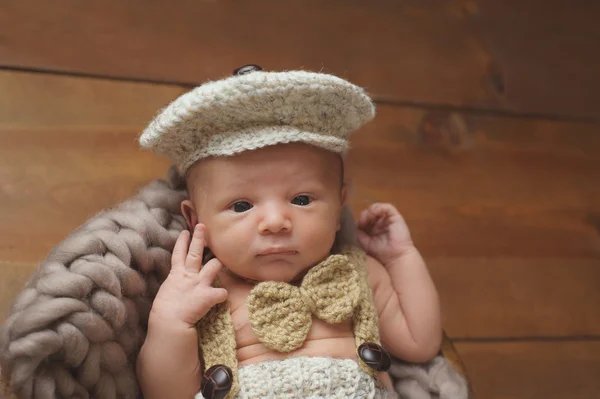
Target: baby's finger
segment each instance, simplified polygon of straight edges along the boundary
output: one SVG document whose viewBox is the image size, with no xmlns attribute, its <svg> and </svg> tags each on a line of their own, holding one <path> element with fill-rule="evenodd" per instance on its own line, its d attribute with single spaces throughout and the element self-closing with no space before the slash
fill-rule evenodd
<svg viewBox="0 0 600 399">
<path fill-rule="evenodd" d="M 392 204 L 388 203 L 377 203 L 373 205 L 373 212 L 374 212 L 379 215 L 384 215 L 382 214 L 391 215 L 399 215 L 399 213 L 395 207 Z"/>
<path fill-rule="evenodd" d="M 373 221 L 370 227 L 369 233 L 373 236 L 379 235 L 383 232 L 384 232 L 387 226 L 387 218 L 384 216 L 380 216 L 373 220 Z"/>
<path fill-rule="evenodd" d="M 202 262 L 203 254 L 205 243 L 205 226 L 202 224 L 197 224 L 194 231 L 189 248 L 185 262 L 185 269 L 191 272 L 198 272 L 202 267 Z"/>
<path fill-rule="evenodd" d="M 375 221 L 377 216 L 372 210 L 371 208 L 365 210 L 360 214 L 359 218 L 358 227 L 363 229 L 367 229 L 370 228 Z"/>
<path fill-rule="evenodd" d="M 206 287 L 202 287 L 198 286 L 195 292 L 195 295 L 197 303 L 200 307 L 208 310 L 217 304 L 222 302 L 226 300 L 228 295 L 227 291 L 223 288 Z"/>
<path fill-rule="evenodd" d="M 189 237 L 189 231 L 183 230 L 178 237 L 173 250 L 171 261 L 171 269 L 183 268 L 184 266 L 187 252 Z"/>
<path fill-rule="evenodd" d="M 209 261 L 204 266 L 200 272 L 199 276 L 203 285 L 211 285 L 214 280 L 218 274 L 222 270 L 223 264 L 216 258 L 214 258 Z"/>
<path fill-rule="evenodd" d="M 228 296 L 228 291 L 224 288 L 212 288 L 213 296 L 215 302 L 213 306 L 226 300 Z"/>
<path fill-rule="evenodd" d="M 388 212 L 388 208 L 387 204 L 379 203 L 375 203 L 377 204 L 373 204 L 370 210 L 373 215 L 378 218 L 385 216 Z"/>
</svg>

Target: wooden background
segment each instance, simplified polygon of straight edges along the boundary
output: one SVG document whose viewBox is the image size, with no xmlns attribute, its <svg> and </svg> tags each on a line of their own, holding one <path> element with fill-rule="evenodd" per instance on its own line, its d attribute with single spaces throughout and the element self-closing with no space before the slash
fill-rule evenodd
<svg viewBox="0 0 600 399">
<path fill-rule="evenodd" d="M 136 138 L 157 110 L 197 83 L 229 75 L 238 66 L 255 62 L 267 70 L 306 69 L 335 73 L 365 87 L 378 103 L 378 118 L 354 136 L 349 166 L 353 184 L 352 210 L 357 212 L 372 201 L 393 201 L 403 214 L 430 268 L 442 297 L 445 329 L 454 342 L 466 366 L 478 398 L 587 399 L 600 397 L 600 77 L 600 3 L 588 1 L 520 0 L 296 1 L 145 1 L 5 0 L 0 6 L 0 315 L 5 315 L 13 298 L 46 253 L 78 225 L 102 209 L 128 197 L 146 182 L 165 175 L 168 161 L 137 149 Z"/>
</svg>

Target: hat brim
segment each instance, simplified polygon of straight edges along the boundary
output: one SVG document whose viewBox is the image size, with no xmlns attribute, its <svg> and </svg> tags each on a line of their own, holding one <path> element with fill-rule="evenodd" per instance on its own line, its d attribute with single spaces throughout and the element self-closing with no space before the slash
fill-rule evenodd
<svg viewBox="0 0 600 399">
<path fill-rule="evenodd" d="M 230 156 L 238 154 L 242 152 L 262 148 L 279 144 L 292 143 L 304 143 L 344 155 L 349 148 L 348 141 L 341 138 L 302 130 L 293 126 L 264 126 L 262 127 L 253 127 L 232 132 L 228 132 L 212 135 L 208 140 L 204 146 L 197 149 L 184 158 L 178 166 L 181 171 L 186 171 L 198 160 L 212 156 Z"/>
</svg>

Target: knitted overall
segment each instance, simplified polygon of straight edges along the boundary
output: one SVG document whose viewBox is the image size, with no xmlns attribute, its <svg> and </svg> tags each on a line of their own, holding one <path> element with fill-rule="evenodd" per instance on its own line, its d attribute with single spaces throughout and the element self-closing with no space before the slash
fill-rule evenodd
<svg viewBox="0 0 600 399">
<path fill-rule="evenodd" d="M 356 246 L 345 246 L 339 253 L 331 255 L 308 272 L 299 287 L 280 282 L 260 282 L 252 291 L 247 300 L 251 326 L 259 340 L 269 348 L 282 352 L 290 352 L 302 345 L 310 328 L 313 315 L 329 323 L 338 323 L 351 317 L 356 346 L 369 342 L 379 343 L 378 321 L 368 280 L 364 252 Z M 385 391 L 374 377 L 374 371 L 360 360 L 299 357 L 247 366 L 237 369 L 235 334 L 228 305 L 225 301 L 216 306 L 198 323 L 199 343 L 206 370 L 214 365 L 221 364 L 230 367 L 233 372 L 233 385 L 228 397 L 260 398 L 329 397 L 385 397 Z"/>
</svg>

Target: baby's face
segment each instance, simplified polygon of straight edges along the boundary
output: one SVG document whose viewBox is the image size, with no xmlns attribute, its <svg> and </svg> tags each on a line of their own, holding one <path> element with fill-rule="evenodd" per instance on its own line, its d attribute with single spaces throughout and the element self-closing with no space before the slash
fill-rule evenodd
<svg viewBox="0 0 600 399">
<path fill-rule="evenodd" d="M 340 225 L 340 216 L 345 195 L 341 185 L 342 165 L 338 155 L 304 144 L 295 143 L 273 146 L 247 152 L 231 157 L 219 157 L 202 160 L 193 167 L 188 179 L 188 187 L 192 187 L 190 207 L 194 208 L 199 222 L 207 226 L 207 244 L 215 256 L 231 271 L 245 278 L 261 281 L 271 280 L 289 282 L 328 256 Z"/>
</svg>

